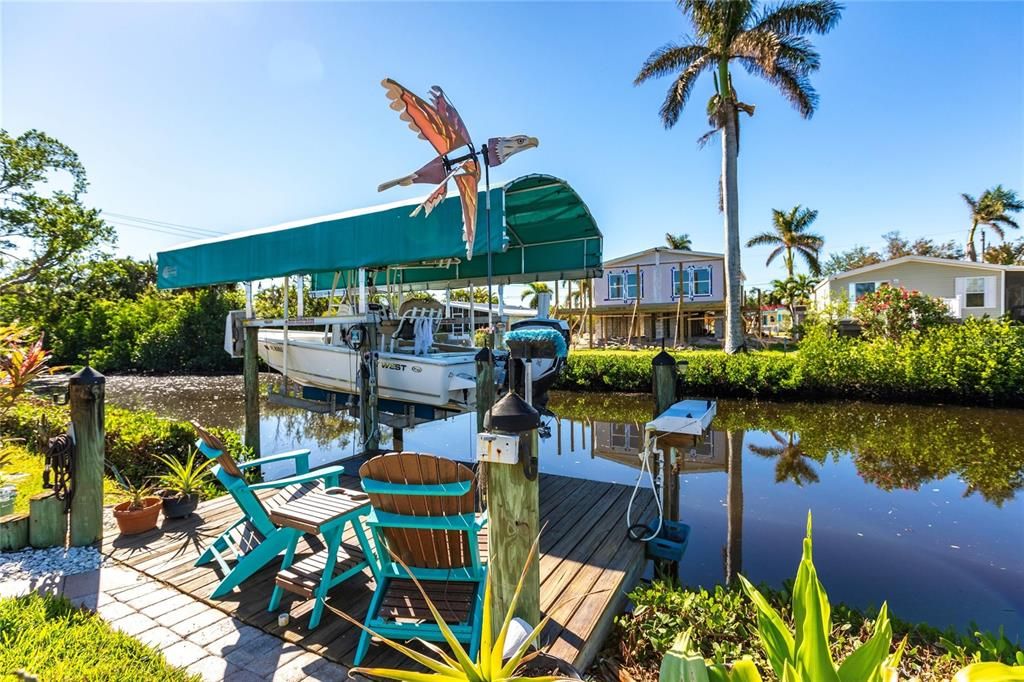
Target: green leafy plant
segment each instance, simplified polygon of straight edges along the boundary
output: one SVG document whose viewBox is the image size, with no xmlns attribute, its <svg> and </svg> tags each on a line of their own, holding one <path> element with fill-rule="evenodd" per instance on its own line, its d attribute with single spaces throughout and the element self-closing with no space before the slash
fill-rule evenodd
<svg viewBox="0 0 1024 682">
<path fill-rule="evenodd" d="M 472 660 L 464 647 L 456 638 L 443 617 L 418 580 L 409 573 L 452 652 L 452 657 L 435 644 L 420 640 L 437 658 L 425 655 L 377 633 L 346 613 L 327 605 L 330 609 L 351 623 L 368 632 L 412 661 L 431 670 L 432 674 L 388 668 L 353 668 L 349 673 L 404 682 L 426 682 L 433 679 L 442 682 L 477 682 L 506 681 L 531 679 L 537 682 L 554 682 L 562 678 L 555 676 L 541 676 L 530 678 L 517 674 L 521 666 L 534 658 L 536 653 L 528 654 L 528 649 L 539 637 L 551 616 L 545 616 L 519 645 L 506 661 L 503 656 L 508 635 L 529 568 L 537 552 L 539 537 L 535 541 L 514 593 L 500 630 L 495 632 L 492 617 L 492 587 L 491 572 L 487 574 L 480 626 L 481 638 L 477 661 Z M 399 558 L 394 558 L 406 568 Z"/>
<path fill-rule="evenodd" d="M 121 474 L 115 467 L 111 467 L 115 479 L 118 485 L 119 490 L 124 493 L 125 501 L 129 502 L 128 510 L 133 511 L 145 508 L 145 500 L 154 495 L 154 486 L 148 482 L 144 482 L 140 484 L 135 484 L 126 477 Z"/>
<path fill-rule="evenodd" d="M 875 291 L 865 295 L 857 300 L 853 312 L 854 316 L 862 326 L 865 335 L 870 338 L 885 338 L 898 341 L 912 332 L 926 330 L 949 322 L 951 318 L 947 307 L 940 299 L 903 288 L 883 284 Z"/>
<path fill-rule="evenodd" d="M 159 455 L 155 457 L 166 467 L 166 472 L 158 477 L 158 483 L 164 490 L 175 493 L 180 497 L 186 497 L 200 494 L 211 479 L 210 467 L 215 461 L 202 458 L 194 447 L 189 453 L 184 462 L 170 455 Z"/>
<path fill-rule="evenodd" d="M 795 629 L 792 634 L 780 615 L 749 580 L 740 575 L 742 588 L 758 610 L 758 635 L 771 667 L 779 679 L 794 682 L 883 682 L 893 662 L 889 657 L 892 635 L 887 606 L 884 602 L 869 640 L 851 653 L 837 667 L 832 658 L 829 636 L 832 628 L 831 609 L 827 595 L 817 576 L 813 562 L 812 543 L 812 517 L 809 511 L 806 536 L 803 542 L 803 554 L 792 590 L 792 607 Z M 897 660 L 902 651 L 902 644 L 895 655 Z"/>
</svg>

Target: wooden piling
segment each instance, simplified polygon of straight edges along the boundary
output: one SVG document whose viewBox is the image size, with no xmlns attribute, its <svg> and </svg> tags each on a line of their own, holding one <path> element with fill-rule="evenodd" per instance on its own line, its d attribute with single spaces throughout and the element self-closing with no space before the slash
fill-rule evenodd
<svg viewBox="0 0 1024 682">
<path fill-rule="evenodd" d="M 64 502 L 58 499 L 53 490 L 48 490 L 32 496 L 29 501 L 29 544 L 35 548 L 64 547 L 67 533 L 67 517 L 64 512 Z"/>
<path fill-rule="evenodd" d="M 489 570 L 492 576 L 493 604 L 492 614 L 496 622 L 501 622 L 508 610 L 517 584 L 539 531 L 539 487 L 537 479 L 529 480 L 524 474 L 522 461 L 532 461 L 538 450 L 538 433 L 535 428 L 519 434 L 519 464 L 488 463 L 486 474 L 488 496 Z M 539 558 L 535 552 L 514 614 L 534 626 L 540 619 L 540 583 Z"/>
<path fill-rule="evenodd" d="M 18 551 L 28 546 L 29 540 L 29 516 L 25 514 L 11 514 L 0 517 L 0 552 L 7 551 Z"/>
<path fill-rule="evenodd" d="M 258 327 L 247 327 L 243 328 L 245 333 L 243 371 L 245 415 L 245 430 L 244 443 L 254 458 L 259 458 L 261 453 L 260 442 L 260 397 L 259 380 Z"/>
<path fill-rule="evenodd" d="M 477 431 L 481 433 L 484 429 L 484 419 L 487 412 L 493 405 L 495 400 L 494 368 L 492 351 L 486 347 L 479 350 L 475 357 L 476 369 L 476 397 Z"/>
<path fill-rule="evenodd" d="M 677 395 L 678 378 L 676 360 L 663 349 L 652 360 L 652 390 L 654 398 L 654 418 L 659 416 L 678 400 Z"/>
<path fill-rule="evenodd" d="M 73 494 L 71 506 L 70 533 L 70 546 L 87 546 L 102 540 L 103 530 L 103 489 L 105 445 L 104 407 L 105 397 L 105 377 L 88 366 L 72 376 L 69 381 L 70 412 L 75 442 L 75 464 L 73 470 Z"/>
</svg>

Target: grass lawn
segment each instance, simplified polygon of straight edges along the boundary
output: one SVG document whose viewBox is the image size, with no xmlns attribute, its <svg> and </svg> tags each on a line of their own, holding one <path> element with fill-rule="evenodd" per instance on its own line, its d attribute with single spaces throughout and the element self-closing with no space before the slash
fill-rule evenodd
<svg viewBox="0 0 1024 682">
<path fill-rule="evenodd" d="M 159 652 L 126 635 L 115 631 L 98 616 L 74 606 L 63 598 L 33 594 L 27 596 L 0 600 L 0 680 L 17 679 L 15 671 L 22 671 L 46 682 L 67 680 L 84 681 L 146 680 L 151 681 L 191 681 L 199 679 L 169 665 Z"/>
<path fill-rule="evenodd" d="M 0 479 L 5 479 L 5 483 L 13 484 L 17 489 L 17 497 L 15 503 L 15 513 L 28 513 L 29 497 L 43 490 L 42 483 L 42 474 L 44 467 L 44 457 L 30 452 L 22 446 L 14 445 L 9 448 L 12 458 L 10 463 L 0 475 Z M 112 504 L 120 501 L 122 495 L 112 479 L 107 478 L 104 482 L 104 492 L 105 504 Z"/>
</svg>

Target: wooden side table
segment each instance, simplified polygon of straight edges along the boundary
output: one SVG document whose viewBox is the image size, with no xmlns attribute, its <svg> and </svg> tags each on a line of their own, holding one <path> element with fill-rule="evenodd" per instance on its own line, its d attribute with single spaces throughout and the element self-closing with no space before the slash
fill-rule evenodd
<svg viewBox="0 0 1024 682">
<path fill-rule="evenodd" d="M 368 498 L 362 491 L 333 488 L 341 493 L 314 492 L 284 504 L 272 511 L 269 518 L 275 523 L 295 530 L 294 538 L 287 548 L 268 607 L 271 612 L 277 610 L 285 590 L 304 597 L 316 599 L 308 627 L 312 630 L 318 626 L 329 590 L 368 567 L 375 573 L 377 564 L 360 519 L 370 512 Z M 326 548 L 293 564 L 298 540 L 305 532 L 324 536 Z M 346 524 L 351 524 L 359 546 L 342 542 Z"/>
</svg>

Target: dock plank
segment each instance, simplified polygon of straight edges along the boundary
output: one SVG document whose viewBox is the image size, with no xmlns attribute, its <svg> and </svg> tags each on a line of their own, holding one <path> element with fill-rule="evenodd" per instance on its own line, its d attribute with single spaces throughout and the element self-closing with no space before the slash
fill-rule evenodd
<svg viewBox="0 0 1024 682">
<path fill-rule="evenodd" d="M 540 543 L 541 610 L 554 616 L 541 641 L 547 650 L 582 667 L 588 666 L 597 653 L 628 590 L 635 584 L 645 564 L 643 545 L 627 540 L 623 521 L 630 490 L 627 486 L 545 474 L 540 477 L 541 539 Z M 350 666 L 361 631 L 328 611 L 320 627 L 310 632 L 306 623 L 314 601 L 286 594 L 279 611 L 290 611 L 290 624 L 281 628 L 267 605 L 275 581 L 276 563 L 261 570 L 233 592 L 218 601 L 210 598 L 222 575 L 215 563 L 197 567 L 193 564 L 207 545 L 241 516 L 229 495 L 203 502 L 191 518 L 167 521 L 158 529 L 138 536 L 106 538 L 102 545 L 103 554 L 201 600 L 249 624 L 343 665 Z M 334 588 L 327 603 L 359 619 L 364 616 L 375 586 L 370 570 Z M 394 665 L 400 662 L 387 647 L 373 646 L 365 665 Z M 297 559 L 315 553 L 304 538 L 299 545 Z M 341 485 L 357 488 L 358 479 L 344 475 Z M 343 540 L 354 543 L 354 532 L 349 527 Z M 273 489 L 260 491 L 261 500 L 273 496 Z M 482 554 L 487 552 L 486 531 L 481 538 Z M 653 512 L 653 505 L 646 505 L 644 513 Z"/>
</svg>

